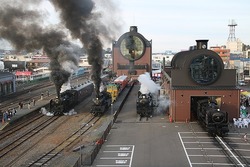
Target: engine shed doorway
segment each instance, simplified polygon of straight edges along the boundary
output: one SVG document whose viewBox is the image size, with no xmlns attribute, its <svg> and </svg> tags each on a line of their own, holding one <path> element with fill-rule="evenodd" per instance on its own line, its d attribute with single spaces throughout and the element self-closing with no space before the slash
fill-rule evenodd
<svg viewBox="0 0 250 167">
<path fill-rule="evenodd" d="M 190 103 L 191 101 L 190 110 L 190 121 L 192 122 L 197 121 L 198 117 L 197 119 L 197 101 L 200 100 L 204 99 L 208 99 L 212 101 L 216 101 L 220 109 L 221 107 L 221 96 L 191 96 Z"/>
</svg>

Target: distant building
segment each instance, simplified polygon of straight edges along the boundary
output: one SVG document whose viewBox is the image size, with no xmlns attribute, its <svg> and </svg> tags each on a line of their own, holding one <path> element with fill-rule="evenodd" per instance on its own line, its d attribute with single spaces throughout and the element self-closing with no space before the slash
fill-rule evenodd
<svg viewBox="0 0 250 167">
<path fill-rule="evenodd" d="M 230 57 L 229 66 L 228 68 L 232 69 L 236 69 L 237 75 L 238 80 L 245 80 L 250 81 L 250 77 L 249 73 L 250 69 L 250 62 L 249 51 L 244 51 L 240 53 L 230 53 Z"/>
<path fill-rule="evenodd" d="M 229 49 L 230 49 L 230 53 L 239 53 L 243 51 L 243 48 L 244 44 L 242 43 L 240 39 L 235 40 L 237 41 L 227 41 L 226 48 Z"/>
<path fill-rule="evenodd" d="M 165 66 L 171 66 L 171 61 L 174 56 L 175 55 L 171 52 L 172 53 L 167 54 L 169 53 L 158 53 L 154 54 L 153 52 L 152 57 L 152 61 L 161 63 L 162 65 L 163 63 L 163 59 L 165 59 Z"/>
<path fill-rule="evenodd" d="M 250 58 L 250 49 L 246 49 L 248 50 L 243 51 L 243 56 L 246 58 Z"/>
<path fill-rule="evenodd" d="M 35 69 L 41 67 L 49 67 L 50 60 L 49 57 L 45 56 L 47 55 L 42 55 L 39 54 L 32 56 L 31 60 L 27 61 L 27 69 L 30 70 Z"/>
<path fill-rule="evenodd" d="M 4 61 L 4 66 L 7 71 L 11 71 L 12 72 L 18 70 L 20 70 L 25 71 L 27 67 L 26 66 L 26 61 Z"/>
<path fill-rule="evenodd" d="M 91 66 L 88 62 L 88 57 L 86 56 L 80 56 L 80 57 L 78 65 L 79 67 L 83 67 L 86 71 L 86 72 L 90 72 L 91 70 Z"/>
<path fill-rule="evenodd" d="M 5 55 L 3 60 L 5 68 L 6 69 L 8 69 L 8 71 L 22 70 L 26 70 L 27 66 L 26 68 L 26 62 L 31 60 L 31 56 L 29 55 L 25 55 L 11 54 L 7 54 L 9 55 Z"/>
<path fill-rule="evenodd" d="M 6 54 L 4 57 L 4 61 L 30 61 L 32 59 L 32 55 L 30 54 L 26 55 L 28 54 Z"/>
<path fill-rule="evenodd" d="M 226 48 L 226 46 L 211 46 L 210 49 L 211 50 L 215 52 L 220 56 L 224 63 L 225 67 L 226 69 L 228 64 L 229 64 L 230 56 L 230 49 Z"/>
<path fill-rule="evenodd" d="M 9 72 L 0 72 L 0 96 L 2 96 L 10 94 L 16 91 L 15 80 L 15 75 Z"/>
<path fill-rule="evenodd" d="M 19 70 L 24 71 L 28 70 L 31 71 L 34 69 L 41 67 L 49 67 L 50 59 L 44 54 L 39 54 L 33 55 L 32 53 L 28 54 L 26 53 L 24 54 L 8 54 L 4 55 L 4 57 L 2 61 L 4 62 L 5 69 L 7 69 L 10 71 L 14 71 Z"/>
</svg>

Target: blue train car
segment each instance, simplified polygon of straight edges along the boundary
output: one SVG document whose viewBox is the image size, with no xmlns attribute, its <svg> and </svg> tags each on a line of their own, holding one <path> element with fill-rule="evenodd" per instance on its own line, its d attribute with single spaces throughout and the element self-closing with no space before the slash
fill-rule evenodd
<svg viewBox="0 0 250 167">
<path fill-rule="evenodd" d="M 77 69 L 72 75 L 74 77 L 76 77 L 84 75 L 86 71 L 85 68 L 81 67 Z"/>
</svg>

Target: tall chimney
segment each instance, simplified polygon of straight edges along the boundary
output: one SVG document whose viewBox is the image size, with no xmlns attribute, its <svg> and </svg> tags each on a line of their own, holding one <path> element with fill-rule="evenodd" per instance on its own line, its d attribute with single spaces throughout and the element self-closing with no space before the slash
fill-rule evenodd
<svg viewBox="0 0 250 167">
<path fill-rule="evenodd" d="M 162 68 L 164 72 L 165 70 L 165 57 L 163 57 L 163 63 Z"/>
<path fill-rule="evenodd" d="M 138 28 L 137 30 L 137 26 L 130 26 L 130 32 L 137 32 Z"/>
<path fill-rule="evenodd" d="M 196 50 L 197 49 L 207 49 L 207 46 L 208 40 L 196 40 L 197 44 Z"/>
</svg>

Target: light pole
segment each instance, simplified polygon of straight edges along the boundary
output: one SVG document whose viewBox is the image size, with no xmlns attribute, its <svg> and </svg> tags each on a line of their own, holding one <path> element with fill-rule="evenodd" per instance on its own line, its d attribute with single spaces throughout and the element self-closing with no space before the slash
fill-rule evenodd
<svg viewBox="0 0 250 167">
<path fill-rule="evenodd" d="M 79 137 L 81 138 L 80 141 L 80 167 L 82 166 L 82 139 L 81 137 L 82 133 L 81 135 L 82 129 L 86 124 L 87 123 L 82 123 L 81 125 L 80 123 Z"/>
<path fill-rule="evenodd" d="M 112 118 L 111 116 L 112 121 L 111 119 L 111 123 L 113 126 L 113 118 L 114 120 L 113 111 L 113 103 L 111 103 L 111 114 Z"/>
<path fill-rule="evenodd" d="M 245 82 L 245 72 L 244 74 L 245 68 L 245 61 L 243 57 L 243 82 Z"/>
</svg>

